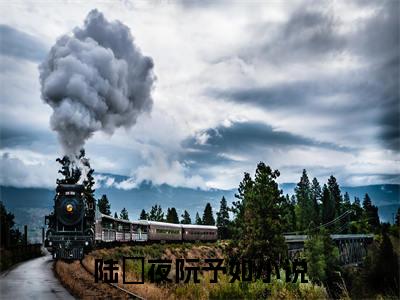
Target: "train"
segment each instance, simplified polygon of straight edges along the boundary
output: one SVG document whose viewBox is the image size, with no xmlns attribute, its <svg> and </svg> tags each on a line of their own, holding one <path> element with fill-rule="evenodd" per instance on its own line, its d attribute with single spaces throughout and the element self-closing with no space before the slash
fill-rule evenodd
<svg viewBox="0 0 400 300">
<path fill-rule="evenodd" d="M 45 217 L 45 223 L 47 227 L 45 238 L 45 246 L 52 255 L 54 259 L 75 260 L 83 259 L 84 254 L 97 247 L 112 243 L 116 244 L 129 243 L 134 245 L 149 242 L 192 242 L 197 241 L 210 242 L 218 240 L 218 229 L 216 226 L 183 224 L 176 224 L 144 220 L 131 221 L 119 219 L 100 213 L 97 206 L 84 192 L 84 186 L 77 184 L 59 184 L 56 189 L 56 193 L 54 205 L 54 211 L 49 215 Z"/>
</svg>

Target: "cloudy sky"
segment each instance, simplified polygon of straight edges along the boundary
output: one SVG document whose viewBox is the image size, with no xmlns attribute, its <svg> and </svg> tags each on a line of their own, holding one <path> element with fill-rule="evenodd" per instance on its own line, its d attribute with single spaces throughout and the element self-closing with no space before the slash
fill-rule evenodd
<svg viewBox="0 0 400 300">
<path fill-rule="evenodd" d="M 86 151 L 96 172 L 129 176 L 128 180 L 116 183 L 111 176 L 102 176 L 102 183 L 125 189 L 134 188 L 142 181 L 203 189 L 214 188 L 228 189 L 237 187 L 245 171 L 253 173 L 258 161 L 263 161 L 281 171 L 280 182 L 297 182 L 303 168 L 323 181 L 332 173 L 345 185 L 361 185 L 379 183 L 398 183 L 400 170 L 399 109 L 399 1 L 393 1 L 219 1 L 81 1 L 31 1 L 0 2 L 1 71 L 0 108 L 1 142 L 0 147 L 0 185 L 53 188 L 58 167 L 54 159 L 63 153 L 57 136 L 50 128 L 51 108 L 41 100 L 38 67 L 59 37 L 82 25 L 88 13 L 96 7 L 109 21 L 119 20 L 130 28 L 136 44 L 145 56 L 153 58 L 156 81 L 152 94 L 154 102 L 152 112 L 141 115 L 131 129 L 117 129 L 112 136 L 98 131 L 86 144 Z"/>
</svg>

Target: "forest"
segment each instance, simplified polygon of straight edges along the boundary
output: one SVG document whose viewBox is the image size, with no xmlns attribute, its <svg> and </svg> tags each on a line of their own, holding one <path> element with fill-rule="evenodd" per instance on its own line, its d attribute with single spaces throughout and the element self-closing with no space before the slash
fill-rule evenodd
<svg viewBox="0 0 400 300">
<path fill-rule="evenodd" d="M 215 219 L 210 202 L 206 204 L 202 217 L 197 212 L 194 221 L 185 209 L 180 221 L 175 207 L 168 208 L 166 215 L 159 204 L 155 204 L 148 213 L 142 209 L 139 219 L 189 224 L 191 223 L 218 226 L 219 238 L 229 240 L 236 256 L 250 258 L 282 259 L 287 250 L 283 234 L 307 234 L 308 238 L 305 244 L 305 251 L 301 254 L 308 262 L 308 277 L 313 283 L 324 286 L 331 297 L 371 298 L 378 295 L 396 298 L 399 293 L 399 240 L 400 208 L 397 212 L 395 224 L 381 223 L 379 218 L 378 209 L 367 193 L 362 200 L 357 197 L 351 200 L 347 192 L 342 194 L 337 180 L 332 174 L 326 183 L 322 184 L 315 178 L 311 179 L 304 169 L 292 196 L 284 195 L 278 184 L 279 173 L 260 161 L 253 177 L 249 173 L 245 173 L 231 206 L 223 196 L 220 202 L 220 206 Z M 340 267 L 338 250 L 329 234 L 340 234 L 374 233 L 375 241 L 368 249 L 368 255 L 361 265 L 351 268 Z M 98 202 L 101 211 L 111 216 L 110 203 L 104 194 Z M 124 207 L 119 217 L 128 220 L 128 212 Z"/>
</svg>

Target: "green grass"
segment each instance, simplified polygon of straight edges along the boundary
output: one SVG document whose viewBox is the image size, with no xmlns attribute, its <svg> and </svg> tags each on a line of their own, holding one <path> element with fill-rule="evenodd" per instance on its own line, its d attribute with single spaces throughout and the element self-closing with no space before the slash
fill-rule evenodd
<svg viewBox="0 0 400 300">
<path fill-rule="evenodd" d="M 281 273 L 282 280 L 272 276 L 271 283 L 264 283 L 261 279 L 251 282 L 241 282 L 237 281 L 230 283 L 231 276 L 219 273 L 219 279 L 218 283 L 209 283 L 213 272 L 205 272 L 199 273 L 200 283 L 194 284 L 192 280 L 188 283 L 174 283 L 175 265 L 174 261 L 171 272 L 173 278 L 173 282 L 169 284 L 162 284 L 156 285 L 160 288 L 167 289 L 174 299 L 259 299 L 263 298 L 280 299 L 324 299 L 328 298 L 325 288 L 309 283 L 299 283 L 300 277 L 298 283 L 285 283 L 285 275 L 283 271 Z M 145 257 L 146 259 L 163 257 L 167 250 L 177 257 L 182 256 L 193 248 L 194 253 L 203 253 L 212 258 L 219 250 L 219 253 L 224 252 L 226 245 L 218 242 L 214 244 L 189 243 L 175 244 L 158 244 L 131 246 L 124 246 L 111 249 L 103 249 L 97 250 L 92 253 L 94 256 L 111 258 L 122 262 L 122 257 Z M 128 261 L 126 264 L 127 271 L 137 276 L 142 264 L 138 261 Z M 145 283 L 149 282 L 148 274 L 151 264 L 145 263 Z M 208 246 L 206 249 L 201 246 Z"/>
</svg>

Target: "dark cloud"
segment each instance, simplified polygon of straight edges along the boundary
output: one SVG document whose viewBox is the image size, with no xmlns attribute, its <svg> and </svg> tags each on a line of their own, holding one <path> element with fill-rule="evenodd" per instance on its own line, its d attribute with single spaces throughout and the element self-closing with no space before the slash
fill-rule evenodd
<svg viewBox="0 0 400 300">
<path fill-rule="evenodd" d="M 258 106 L 269 111 L 278 111 L 290 114 L 306 115 L 313 114 L 337 119 L 336 131 L 356 131 L 360 128 L 370 128 L 367 132 L 377 132 L 375 137 L 384 148 L 398 151 L 400 147 L 399 49 L 399 1 L 384 1 L 379 3 L 369 2 L 369 6 L 375 10 L 372 16 L 352 24 L 347 32 L 340 31 L 340 23 L 333 9 L 328 7 L 307 8 L 303 6 L 292 14 L 286 24 L 277 28 L 270 35 L 260 34 L 263 27 L 271 25 L 258 25 L 257 36 L 254 35 L 255 45 L 243 47 L 241 55 L 247 63 L 252 64 L 256 67 L 258 63 L 264 61 L 284 68 L 295 64 L 299 66 L 310 63 L 323 66 L 327 62 L 334 62 L 343 55 L 349 55 L 362 63 L 358 69 L 345 68 L 328 75 L 324 74 L 311 75 L 307 74 L 298 80 L 274 85 L 253 87 L 243 86 L 213 89 L 208 91 L 214 98 Z M 371 140 L 370 136 L 365 136 L 363 140 Z"/>
<path fill-rule="evenodd" d="M 225 90 L 217 89 L 209 89 L 208 94 L 217 98 L 221 98 L 239 103 L 243 103 L 252 104 L 270 110 L 282 110 L 289 111 L 308 110 L 323 111 L 331 113 L 341 113 L 359 110 L 360 106 L 357 102 L 361 97 L 364 103 L 368 102 L 372 103 L 375 102 L 378 90 L 375 86 L 361 80 L 348 80 L 351 78 L 345 77 L 338 79 L 334 76 L 326 76 L 309 80 L 301 80 L 293 82 L 282 83 L 266 87 L 256 87 L 252 88 L 244 87 L 239 87 Z M 338 102 L 331 105 L 327 105 L 321 100 L 325 97 L 346 95 L 356 102 L 347 101 L 337 106 Z"/>
<path fill-rule="evenodd" d="M 347 42 L 344 37 L 337 33 L 336 28 L 336 21 L 329 13 L 329 11 L 309 10 L 303 8 L 294 13 L 287 24 L 279 31 L 276 37 L 276 42 L 271 43 L 267 43 L 261 48 L 262 54 L 268 57 L 275 56 L 277 64 L 281 60 L 287 61 L 305 60 L 320 58 L 329 55 L 338 55 L 344 50 Z"/>
<path fill-rule="evenodd" d="M 197 134 L 207 137 L 205 143 L 200 143 L 197 137 L 191 137 L 183 142 L 183 147 L 187 149 L 185 158 L 189 160 L 193 160 L 200 163 L 206 163 L 210 164 L 219 163 L 230 163 L 236 160 L 224 156 L 224 154 L 240 154 L 247 155 L 261 148 L 266 149 L 270 149 L 300 147 L 315 147 L 328 149 L 332 149 L 340 151 L 349 151 L 350 149 L 336 145 L 331 143 L 321 142 L 287 132 L 274 130 L 272 126 L 257 122 L 237 122 L 228 127 L 220 126 L 216 128 L 212 128 Z"/>
<path fill-rule="evenodd" d="M 35 37 L 24 32 L 18 30 L 14 28 L 7 25 L 0 24 L 0 53 L 4 55 L 34 61 L 39 61 L 43 60 L 46 55 L 47 51 L 47 47 L 39 40 Z"/>
<path fill-rule="evenodd" d="M 399 31 L 400 27 L 399 18 L 400 2 L 396 1 L 384 1 L 373 20 L 366 24 L 360 37 L 354 44 L 357 48 L 357 52 L 364 55 L 369 60 L 373 66 L 370 70 L 371 77 L 369 79 L 378 83 L 380 88 L 380 96 L 377 100 L 382 109 L 379 120 L 380 130 L 379 136 L 387 148 L 400 152 L 400 89 L 399 80 L 400 76 L 399 72 L 400 64 L 400 35 Z"/>
<path fill-rule="evenodd" d="M 33 144 L 37 144 L 40 143 L 42 148 L 44 144 L 48 147 L 54 147 L 57 141 L 55 135 L 50 131 L 43 131 L 28 127 L 24 128 L 20 126 L 14 126 L 14 127 L 2 125 L 0 128 L 0 137 L 1 143 L 0 148 L 10 148 L 24 146 L 29 146 L 32 148 Z"/>
</svg>

